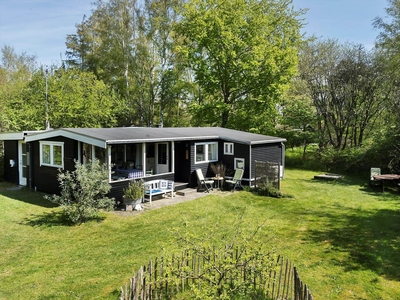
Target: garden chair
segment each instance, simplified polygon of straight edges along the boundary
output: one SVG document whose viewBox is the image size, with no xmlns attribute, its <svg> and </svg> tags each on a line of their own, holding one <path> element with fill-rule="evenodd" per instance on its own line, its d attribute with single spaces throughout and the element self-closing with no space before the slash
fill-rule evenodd
<svg viewBox="0 0 400 300">
<path fill-rule="evenodd" d="M 373 176 L 377 175 L 381 175 L 381 169 L 379 168 L 371 168 L 370 173 L 370 179 L 369 183 L 370 187 L 382 186 L 382 184 L 381 180 L 375 180 Z"/>
<path fill-rule="evenodd" d="M 209 178 L 204 178 L 203 174 L 201 169 L 196 169 L 196 173 L 198 180 L 198 191 L 203 185 L 205 188 L 207 193 L 208 191 L 208 194 L 210 190 L 214 190 L 213 189 L 214 180 L 213 180 Z"/>
<path fill-rule="evenodd" d="M 243 188 L 241 184 L 242 176 L 243 178 L 244 169 L 236 169 L 234 176 L 232 179 L 226 179 L 225 182 L 226 182 L 233 185 L 232 193 L 236 188 Z"/>
</svg>

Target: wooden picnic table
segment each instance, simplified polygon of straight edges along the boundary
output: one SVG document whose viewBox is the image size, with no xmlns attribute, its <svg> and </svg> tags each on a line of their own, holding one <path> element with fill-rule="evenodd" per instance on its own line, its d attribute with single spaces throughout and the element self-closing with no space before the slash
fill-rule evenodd
<svg viewBox="0 0 400 300">
<path fill-rule="evenodd" d="M 375 175 L 372 177 L 376 180 L 378 180 L 382 181 L 382 192 L 384 192 L 384 188 L 386 180 L 388 182 L 392 182 L 396 184 L 398 186 L 400 179 L 400 175 L 398 174 L 382 174 L 380 175 Z"/>
</svg>

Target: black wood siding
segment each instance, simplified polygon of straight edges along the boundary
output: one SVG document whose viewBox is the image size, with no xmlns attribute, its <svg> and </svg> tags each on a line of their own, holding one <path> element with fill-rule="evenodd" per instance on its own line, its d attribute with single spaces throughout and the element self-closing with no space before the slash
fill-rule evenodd
<svg viewBox="0 0 400 300">
<path fill-rule="evenodd" d="M 123 193 L 124 189 L 127 188 L 131 180 L 122 180 L 120 181 L 115 181 L 111 182 L 111 189 L 108 195 L 108 197 L 114 198 L 117 201 L 122 201 Z M 163 179 L 164 180 L 169 180 L 174 181 L 174 174 L 170 174 L 156 175 L 148 177 L 143 178 L 144 181 L 159 180 Z"/>
<path fill-rule="evenodd" d="M 4 142 L 4 180 L 15 184 L 19 184 L 19 166 L 18 145 L 18 141 L 12 140 L 7 140 L 5 141 Z M 10 167 L 10 162 L 11 158 L 15 163 L 14 167 Z"/>
<path fill-rule="evenodd" d="M 218 141 L 218 161 L 223 163 L 227 167 L 227 172 L 226 176 L 233 176 L 234 172 L 234 162 L 235 158 L 243 158 L 245 161 L 245 171 L 243 175 L 244 180 L 254 178 L 255 166 L 255 160 L 264 161 L 278 162 L 282 165 L 282 144 L 278 143 L 272 144 L 250 145 L 238 143 L 234 143 L 234 155 L 224 155 L 224 141 Z M 190 166 L 190 175 L 189 186 L 193 187 L 197 186 L 197 178 L 195 170 L 199 168 L 201 169 L 205 177 L 211 177 L 215 174 L 211 171 L 210 163 L 195 164 L 195 142 L 190 143 L 190 155 L 191 159 Z M 215 142 L 215 140 L 211 140 L 209 141 L 200 141 L 203 142 Z"/>
<path fill-rule="evenodd" d="M 244 170 L 243 178 L 247 178 L 249 177 L 250 155 L 250 146 L 245 144 L 235 143 L 234 144 L 234 154 L 232 155 L 224 155 L 223 152 L 224 142 L 220 142 L 221 156 L 221 160 L 225 165 L 227 169 L 227 173 L 226 176 L 233 176 L 235 171 L 234 166 L 234 159 L 237 158 L 243 158 L 245 161 L 245 172 Z"/>
<path fill-rule="evenodd" d="M 252 157 L 251 166 L 251 173 L 252 171 L 251 177 L 254 178 L 255 176 L 255 160 L 260 161 L 277 162 L 281 164 L 282 166 L 283 162 L 282 160 L 283 158 L 283 147 L 281 143 L 278 143 L 274 144 L 253 145 L 251 149 L 252 153 L 251 152 Z"/>
<path fill-rule="evenodd" d="M 204 140 L 200 141 L 194 141 L 190 143 L 190 172 L 188 177 L 189 183 L 189 187 L 196 187 L 197 185 L 197 176 L 195 170 L 197 169 L 201 169 L 203 173 L 204 177 L 209 177 L 214 176 L 214 175 L 211 169 L 210 164 L 209 162 L 201 163 L 195 163 L 195 144 L 197 143 L 201 143 L 218 142 L 218 159 L 220 162 L 221 158 L 221 145 L 219 140 Z"/>
<path fill-rule="evenodd" d="M 60 192 L 59 184 L 57 180 L 58 172 L 59 174 L 58 168 L 45 166 L 40 166 L 40 145 L 39 141 L 35 141 L 31 143 L 32 159 L 31 165 L 33 178 L 32 183 L 32 187 L 37 189 L 39 191 L 52 194 L 59 194 Z M 73 161 L 77 159 L 77 141 L 62 137 L 50 139 L 46 141 L 64 142 L 64 171 L 71 171 L 75 170 L 75 162 Z"/>
</svg>

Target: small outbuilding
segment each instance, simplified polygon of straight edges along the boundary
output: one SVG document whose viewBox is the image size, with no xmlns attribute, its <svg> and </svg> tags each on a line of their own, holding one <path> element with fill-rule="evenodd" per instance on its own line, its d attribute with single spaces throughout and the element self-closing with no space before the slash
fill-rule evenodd
<svg viewBox="0 0 400 300">
<path fill-rule="evenodd" d="M 108 166 L 108 179 L 112 187 L 110 196 L 120 199 L 124 189 L 132 179 L 142 178 L 144 180 L 166 179 L 181 183 L 181 186 L 193 187 L 197 186 L 196 169 L 201 169 L 205 176 L 213 176 L 210 164 L 219 162 L 223 163 L 232 174 L 236 168 L 244 168 L 243 182 L 251 186 L 255 180 L 255 161 L 266 161 L 280 163 L 280 176 L 283 178 L 285 145 L 286 139 L 217 127 L 157 128 L 133 127 L 123 127 L 121 128 L 64 128 L 41 131 L 28 131 L 12 133 L 0 133 L 0 140 L 4 141 L 4 177 L 6 181 L 48 193 L 59 193 L 59 184 L 57 180 L 58 169 L 71 171 L 75 169 L 75 161 L 85 164 L 97 159 Z"/>
</svg>

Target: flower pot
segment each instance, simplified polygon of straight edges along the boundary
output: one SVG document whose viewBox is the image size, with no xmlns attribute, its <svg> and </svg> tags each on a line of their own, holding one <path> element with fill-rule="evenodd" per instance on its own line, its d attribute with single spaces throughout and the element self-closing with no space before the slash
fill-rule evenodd
<svg viewBox="0 0 400 300">
<path fill-rule="evenodd" d="M 125 205 L 127 211 L 130 210 L 140 210 L 142 209 L 141 205 L 142 201 L 142 198 L 136 199 L 134 199 L 123 196 L 123 202 Z"/>
</svg>

